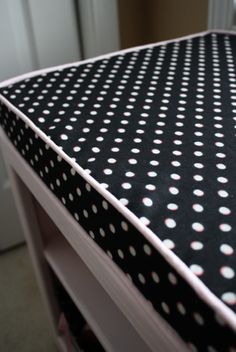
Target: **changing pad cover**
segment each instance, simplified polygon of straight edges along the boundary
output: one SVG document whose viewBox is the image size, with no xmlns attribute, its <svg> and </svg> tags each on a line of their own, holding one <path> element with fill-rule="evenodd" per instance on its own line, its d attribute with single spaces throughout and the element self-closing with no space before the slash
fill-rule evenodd
<svg viewBox="0 0 236 352">
<path fill-rule="evenodd" d="M 15 147 L 48 187 L 88 234 L 120 268 L 152 305 L 189 345 L 193 350 L 206 351 L 235 351 L 236 307 L 236 185 L 236 35 L 229 33 L 207 32 L 185 38 L 136 48 L 85 61 L 33 73 L 3 84 L 1 88 L 0 124 Z"/>
</svg>

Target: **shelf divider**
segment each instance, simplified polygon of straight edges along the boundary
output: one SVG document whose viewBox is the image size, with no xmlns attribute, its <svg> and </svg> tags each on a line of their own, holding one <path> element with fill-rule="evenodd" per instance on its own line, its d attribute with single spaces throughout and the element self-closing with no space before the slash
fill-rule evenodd
<svg viewBox="0 0 236 352">
<path fill-rule="evenodd" d="M 84 317 L 90 325 L 99 340 L 107 351 L 134 351 L 139 352 L 150 351 L 148 347 L 124 316 L 84 263 L 62 235 L 57 234 L 51 237 L 47 242 L 44 252 L 45 257 L 48 263 Z"/>
</svg>

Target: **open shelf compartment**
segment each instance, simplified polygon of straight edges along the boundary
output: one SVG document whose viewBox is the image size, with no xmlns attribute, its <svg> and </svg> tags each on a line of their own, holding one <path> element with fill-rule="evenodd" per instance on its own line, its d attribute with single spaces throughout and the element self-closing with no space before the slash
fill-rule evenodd
<svg viewBox="0 0 236 352">
<path fill-rule="evenodd" d="M 80 312 L 91 328 L 106 351 L 127 351 L 134 350 L 139 352 L 148 350 L 147 346 L 130 323 L 125 317 L 82 260 L 38 203 L 34 200 L 35 206 L 42 235 L 44 256 L 49 265 L 73 301 Z"/>
</svg>

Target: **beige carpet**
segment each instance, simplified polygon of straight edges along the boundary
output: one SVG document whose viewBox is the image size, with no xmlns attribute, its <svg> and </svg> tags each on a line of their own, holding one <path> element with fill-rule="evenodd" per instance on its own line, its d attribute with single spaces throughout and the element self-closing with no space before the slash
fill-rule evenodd
<svg viewBox="0 0 236 352">
<path fill-rule="evenodd" d="M 36 282 L 26 246 L 23 246 L 0 255 L 0 351 L 7 352 L 56 352 L 57 350 L 52 337 L 46 312 Z"/>
</svg>

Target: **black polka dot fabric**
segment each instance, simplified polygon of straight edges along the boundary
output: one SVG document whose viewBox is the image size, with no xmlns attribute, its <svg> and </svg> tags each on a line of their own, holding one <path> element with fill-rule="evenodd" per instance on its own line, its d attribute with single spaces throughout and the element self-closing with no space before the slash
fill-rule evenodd
<svg viewBox="0 0 236 352">
<path fill-rule="evenodd" d="M 76 220 L 84 227 L 88 234 L 121 269 L 153 306 L 183 338 L 192 350 L 207 351 L 235 351 L 236 309 L 236 243 L 235 196 L 236 160 L 235 137 L 236 115 L 236 36 L 231 34 L 209 33 L 182 40 L 133 50 L 108 57 L 39 74 L 1 88 L 1 103 L 0 122 L 7 135 L 23 157 Z M 208 300 L 202 298 L 199 290 L 180 273 L 179 262 L 168 261 L 156 242 L 160 241 L 186 265 L 189 272 L 209 290 Z M 126 209 L 135 216 L 137 227 L 121 209 Z M 92 176 L 99 184 L 99 188 L 94 186 L 85 175 Z M 211 302 L 212 296 L 226 312 L 219 310 Z M 120 210 L 106 195 L 108 191 L 120 206 Z M 83 175 L 75 168 L 75 164 L 85 171 Z M 67 162 L 60 152 L 61 150 L 68 156 Z M 145 237 L 140 227 L 148 229 Z"/>
</svg>

